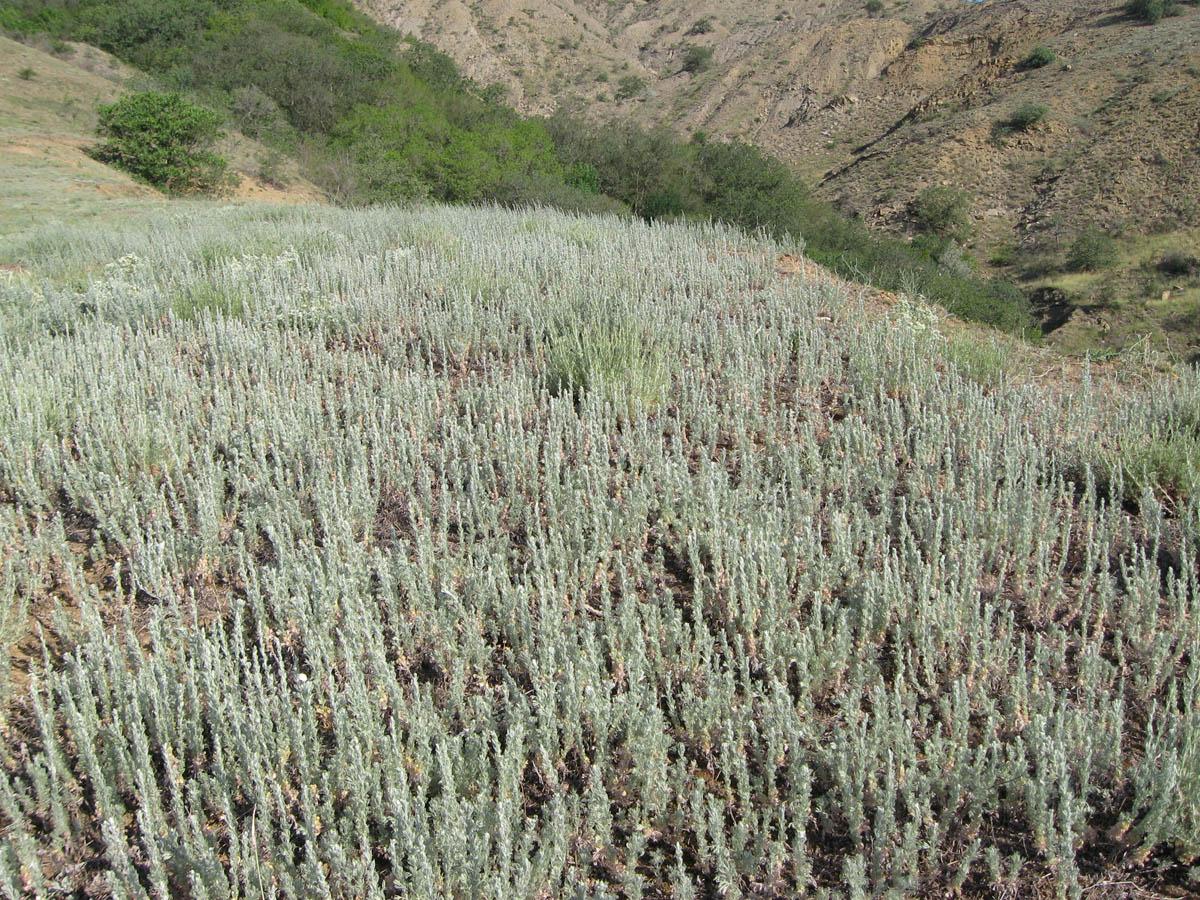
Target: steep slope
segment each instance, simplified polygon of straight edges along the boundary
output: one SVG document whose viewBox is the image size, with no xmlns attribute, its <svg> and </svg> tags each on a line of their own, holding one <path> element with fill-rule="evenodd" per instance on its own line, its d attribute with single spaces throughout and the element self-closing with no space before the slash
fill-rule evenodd
<svg viewBox="0 0 1200 900">
<path fill-rule="evenodd" d="M 25 229 L 51 218 L 85 218 L 118 214 L 126 205 L 161 197 L 159 192 L 88 156 L 85 150 L 96 141 L 96 106 L 114 101 L 127 86 L 148 86 L 148 78 L 102 51 L 88 45 L 59 42 L 53 53 L 0 36 L 0 194 L 6 201 L 0 208 L 0 233 Z M 238 180 L 234 196 L 244 199 L 302 202 L 320 199 L 318 190 L 285 165 L 287 185 L 269 183 L 258 175 L 259 161 L 267 156 L 266 148 L 233 131 L 217 148 L 229 160 Z"/>
<path fill-rule="evenodd" d="M 79 52 L 80 65 L 0 36 L 0 193 L 6 200 L 0 207 L 0 232 L 29 226 L 47 217 L 65 213 L 82 217 L 94 215 L 99 207 L 119 206 L 121 201 L 158 196 L 154 190 L 87 156 L 82 150 L 94 140 L 95 106 L 115 100 L 127 72 L 97 50 Z"/>
<path fill-rule="evenodd" d="M 819 193 L 880 227 L 911 234 L 909 203 L 925 186 L 959 186 L 969 193 L 973 255 L 984 267 L 1065 289 L 1071 304 L 1104 308 L 1109 318 L 1129 319 L 1110 333 L 1096 322 L 1086 339 L 1128 338 L 1141 330 L 1176 332 L 1173 345 L 1193 341 L 1195 328 L 1171 326 L 1186 320 L 1200 300 L 1194 279 L 1165 281 L 1149 274 L 1166 246 L 1195 257 L 1200 239 L 1200 9 L 1192 6 L 1152 27 L 1134 21 L 1112 0 L 1064 4 L 1050 0 L 888 3 L 873 16 L 861 2 L 687 3 L 677 0 L 651 4 L 597 0 L 494 2 L 359 0 L 363 10 L 439 45 L 476 79 L 504 84 L 513 103 L 532 113 L 567 107 L 593 118 L 625 117 L 748 140 L 785 159 L 817 185 Z M 1060 277 L 1067 245 L 1090 224 L 1119 237 L 1122 249 L 1118 271 L 1098 277 Z M 1045 105 L 1045 118 L 1024 132 L 1003 125 L 1022 104 Z M 1038 44 L 1052 50 L 1054 61 L 1036 70 L 1020 64 Z M 1145 308 L 1169 289 L 1174 300 L 1166 311 Z"/>
<path fill-rule="evenodd" d="M 439 45 L 475 79 L 507 85 L 512 101 L 527 111 L 548 112 L 565 105 L 600 115 L 610 112 L 751 140 L 823 178 L 826 192 L 858 211 L 893 224 L 899 220 L 903 197 L 878 200 L 884 186 L 897 181 L 912 189 L 939 179 L 968 184 L 978 193 L 977 219 L 1000 219 L 1007 227 L 1039 228 L 1060 212 L 1067 228 L 1091 208 L 1139 224 L 1196 218 L 1185 197 L 1196 190 L 1196 123 L 1200 118 L 1200 11 L 1191 8 L 1153 28 L 1133 23 L 1109 0 L 1064 4 L 1047 0 L 994 0 L 988 3 L 905 3 L 872 18 L 860 3 L 791 2 L 756 5 L 752 12 L 735 3 L 540 2 L 428 0 L 398 5 L 391 0 L 361 0 L 360 6 L 378 18 Z M 1050 103 L 1044 126 L 1007 143 L 993 140 L 993 126 L 1026 99 Z M 649 80 L 645 93 L 610 105 L 623 72 Z M 1019 62 L 1037 44 L 1047 44 L 1059 59 L 1042 69 L 1023 72 Z M 683 70 L 687 47 L 711 48 L 711 68 L 694 73 Z M 1065 179 L 1029 165 L 1036 158 L 1050 168 L 1067 161 Z"/>
<path fill-rule="evenodd" d="M 906 91 L 922 97 L 881 133 L 853 149 L 851 162 L 829 173 L 826 189 L 855 208 L 892 223 L 902 216 L 901 197 L 882 202 L 871 191 L 893 179 L 913 193 L 926 183 L 947 181 L 969 187 L 975 195 L 976 217 L 990 237 L 1011 229 L 1060 239 L 1092 221 L 1151 227 L 1200 222 L 1195 200 L 1198 185 L 1196 121 L 1200 120 L 1200 91 L 1195 64 L 1200 62 L 1200 16 L 1194 11 L 1154 28 L 1132 24 L 1106 4 L 1060 4 L 1021 1 L 989 4 L 938 20 L 920 45 L 898 57 L 873 84 L 860 86 L 865 104 L 881 104 Z M 1020 103 L 1045 104 L 1046 119 L 1027 131 L 1004 136 L 1002 125 Z M 1020 62 L 1036 42 L 1046 44 L 1059 58 L 1043 68 L 1023 72 Z M 855 114 L 848 123 L 855 138 L 879 130 L 879 123 Z"/>
</svg>

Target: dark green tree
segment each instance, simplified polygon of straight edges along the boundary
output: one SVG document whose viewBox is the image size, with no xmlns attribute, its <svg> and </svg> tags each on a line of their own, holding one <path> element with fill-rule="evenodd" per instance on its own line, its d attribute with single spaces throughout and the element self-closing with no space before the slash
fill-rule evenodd
<svg viewBox="0 0 1200 900">
<path fill-rule="evenodd" d="M 226 161 L 210 149 L 221 135 L 219 114 L 197 105 L 177 93 L 139 92 L 126 95 L 114 103 L 100 107 L 98 131 L 105 140 L 90 151 L 94 158 L 113 165 L 168 192 L 178 194 L 217 192 L 225 183 Z"/>
</svg>

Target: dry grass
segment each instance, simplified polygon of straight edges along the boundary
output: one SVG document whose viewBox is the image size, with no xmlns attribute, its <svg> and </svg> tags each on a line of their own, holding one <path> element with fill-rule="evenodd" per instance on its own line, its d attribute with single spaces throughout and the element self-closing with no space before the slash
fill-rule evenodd
<svg viewBox="0 0 1200 900">
<path fill-rule="evenodd" d="M 0 234 L 30 231 L 49 221 L 75 222 L 116 220 L 162 198 L 158 191 L 90 158 L 83 150 L 95 141 L 96 106 L 113 101 L 125 87 L 148 87 L 147 78 L 91 46 L 71 43 L 71 54 L 59 56 L 0 36 L 0 197 Z M 234 196 L 245 200 L 301 203 L 318 201 L 321 193 L 301 176 L 293 164 L 286 164 L 289 185 L 281 189 L 256 178 L 258 159 L 268 152 L 263 146 L 234 132 L 220 146 L 240 180 Z"/>
</svg>

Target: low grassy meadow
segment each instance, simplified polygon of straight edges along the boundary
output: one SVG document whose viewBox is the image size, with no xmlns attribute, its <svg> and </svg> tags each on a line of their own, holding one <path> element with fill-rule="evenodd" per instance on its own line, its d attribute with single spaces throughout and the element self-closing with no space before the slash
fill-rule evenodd
<svg viewBox="0 0 1200 900">
<path fill-rule="evenodd" d="M 20 269 L 0 274 L 0 685 L 4 697 L 0 775 L 0 890 L 6 897 L 223 898 L 469 898 L 1114 897 L 1200 888 L 1200 635 L 1196 559 L 1200 379 L 1194 371 L 1130 378 L 1115 388 L 1082 371 L 1051 392 L 997 348 L 946 340 L 939 316 L 915 299 L 869 314 L 852 291 L 778 273 L 776 260 L 800 249 L 718 226 L 655 225 L 534 210 L 241 208 L 178 204 L 102 228 L 58 225 L 0 240 Z"/>
</svg>

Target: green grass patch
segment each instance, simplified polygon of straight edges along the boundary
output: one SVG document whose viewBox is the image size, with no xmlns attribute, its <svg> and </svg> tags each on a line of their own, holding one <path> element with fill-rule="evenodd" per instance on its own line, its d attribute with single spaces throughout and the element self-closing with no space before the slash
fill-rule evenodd
<svg viewBox="0 0 1200 900">
<path fill-rule="evenodd" d="M 246 312 L 244 295 L 241 291 L 223 289 L 207 282 L 198 282 L 176 292 L 170 297 L 169 308 L 175 317 L 186 322 L 194 321 L 205 314 L 216 314 L 226 318 L 239 318 Z"/>
<path fill-rule="evenodd" d="M 998 385 L 1013 372 L 1014 365 L 1011 351 L 997 339 L 963 334 L 955 334 L 947 339 L 944 350 L 947 360 L 965 377 L 987 387 Z"/>
</svg>

